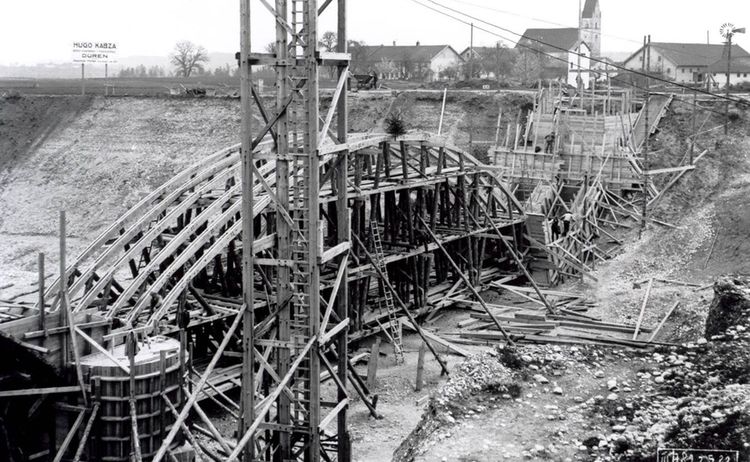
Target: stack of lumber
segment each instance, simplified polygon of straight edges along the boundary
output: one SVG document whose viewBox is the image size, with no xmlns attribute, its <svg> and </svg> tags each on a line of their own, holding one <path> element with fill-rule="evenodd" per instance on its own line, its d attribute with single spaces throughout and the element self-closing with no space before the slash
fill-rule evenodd
<svg viewBox="0 0 750 462">
<path fill-rule="evenodd" d="M 525 343 L 582 344 L 611 345 L 639 348 L 649 346 L 648 342 L 630 340 L 637 326 L 632 325 L 606 322 L 590 317 L 577 314 L 564 314 L 550 315 L 541 310 L 521 310 L 514 312 L 497 310 L 494 314 L 506 331 L 512 335 L 514 341 Z M 485 344 L 497 341 L 504 342 L 503 335 L 497 330 L 487 314 L 474 312 L 471 316 L 476 322 L 463 322 L 464 329 L 458 332 L 452 332 L 449 340 L 456 343 L 477 344 Z M 651 332 L 650 329 L 640 328 L 641 332 Z"/>
</svg>

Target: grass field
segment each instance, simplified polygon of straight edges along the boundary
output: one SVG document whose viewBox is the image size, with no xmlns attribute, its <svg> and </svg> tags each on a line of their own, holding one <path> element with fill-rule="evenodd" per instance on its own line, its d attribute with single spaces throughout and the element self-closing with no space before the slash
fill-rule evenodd
<svg viewBox="0 0 750 462">
<path fill-rule="evenodd" d="M 161 78 L 91 78 L 85 80 L 85 95 L 145 96 L 160 96 L 184 93 L 186 89 L 194 89 L 199 88 L 206 89 L 208 96 L 239 96 L 239 77 L 229 77 L 200 76 L 188 78 L 165 77 Z M 17 92 L 23 95 L 82 95 L 82 79 L 47 79 L 25 78 L 0 78 L 0 95 Z M 274 81 L 267 73 L 259 73 L 254 76 L 256 84 L 262 80 L 264 89 L 268 90 L 273 87 Z M 320 88 L 335 88 L 336 82 L 326 76 L 321 75 Z M 420 84 L 409 82 L 412 89 Z"/>
</svg>

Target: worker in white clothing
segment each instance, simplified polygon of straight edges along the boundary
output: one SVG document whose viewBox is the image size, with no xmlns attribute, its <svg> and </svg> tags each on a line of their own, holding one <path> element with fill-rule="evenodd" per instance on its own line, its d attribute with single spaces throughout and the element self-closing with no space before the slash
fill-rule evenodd
<svg viewBox="0 0 750 462">
<path fill-rule="evenodd" d="M 562 216 L 563 228 L 563 236 L 566 236 L 570 230 L 574 217 L 572 213 L 569 211 Z"/>
</svg>

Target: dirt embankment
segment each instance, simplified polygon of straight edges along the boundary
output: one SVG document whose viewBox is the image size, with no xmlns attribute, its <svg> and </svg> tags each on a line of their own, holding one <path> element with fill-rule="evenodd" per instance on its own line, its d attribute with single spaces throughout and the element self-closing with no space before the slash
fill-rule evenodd
<svg viewBox="0 0 750 462">
<path fill-rule="evenodd" d="M 650 223 L 639 240 L 639 222 L 630 222 L 631 229 L 622 234 L 626 243 L 614 259 L 597 264 L 596 276 L 599 282 L 569 283 L 567 289 L 584 292 L 598 301 L 599 307 L 592 313 L 613 322 L 634 322 L 638 317 L 649 278 L 683 281 L 707 287 L 721 274 L 750 271 L 750 157 L 750 112 L 738 112 L 738 119 L 731 124 L 729 136 L 723 135 L 723 117 L 719 113 L 702 110 L 696 113 L 697 136 L 694 157 L 704 154 L 697 162 L 694 170 L 686 172 L 666 193 L 656 207 L 649 208 L 648 215 L 669 224 L 665 225 Z M 664 341 L 686 341 L 700 337 L 711 290 L 656 281 L 650 294 L 643 325 L 656 325 L 676 302 L 680 303 L 657 339 Z M 687 161 L 690 152 L 689 139 L 692 132 L 692 106 L 676 100 L 660 125 L 660 130 L 652 139 L 651 169 L 675 166 Z M 655 176 L 655 185 L 663 191 L 674 174 Z M 710 107 L 716 112 L 720 107 Z"/>
<path fill-rule="evenodd" d="M 502 109 L 502 115 L 500 138 L 504 139 L 508 123 L 515 125 L 515 118 L 521 106 L 528 109 L 532 104 L 533 99 L 530 94 L 511 92 L 488 93 L 449 92 L 447 96 L 441 133 L 447 136 L 453 144 L 467 150 L 480 159 L 485 161 L 487 151 L 495 141 L 499 111 Z M 387 115 L 400 114 L 406 122 L 407 129 L 437 133 L 440 126 L 440 118 L 443 96 L 443 92 L 429 91 L 409 91 L 390 94 L 379 93 L 369 94 L 353 94 L 350 98 L 350 129 L 355 132 L 384 132 L 383 123 Z"/>
<path fill-rule="evenodd" d="M 705 339 L 679 346 L 661 347 L 653 351 L 629 351 L 595 347 L 519 346 L 517 350 L 498 349 L 491 353 L 470 358 L 455 371 L 449 382 L 434 394 L 418 426 L 395 453 L 395 461 L 467 460 L 476 461 L 520 460 L 653 461 L 658 448 L 686 448 L 739 451 L 739 460 L 746 460 L 750 454 L 750 318 L 750 278 L 739 276 L 719 278 L 714 287 L 715 296 L 710 308 Z"/>
<path fill-rule="evenodd" d="M 74 256 L 104 228 L 144 196 L 176 173 L 207 155 L 238 141 L 239 102 L 229 99 L 214 99 L 35 97 L 0 98 L 0 241 L 0 288 L 11 283 L 13 287 L 0 290 L 0 298 L 7 298 L 30 290 L 27 284 L 36 279 L 36 252 L 47 253 L 49 273 L 56 269 L 58 216 L 60 209 L 67 212 L 70 254 Z"/>
</svg>

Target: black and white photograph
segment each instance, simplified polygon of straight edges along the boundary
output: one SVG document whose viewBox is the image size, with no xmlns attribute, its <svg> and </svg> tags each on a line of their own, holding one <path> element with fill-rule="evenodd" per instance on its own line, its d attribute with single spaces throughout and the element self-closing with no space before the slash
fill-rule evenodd
<svg viewBox="0 0 750 462">
<path fill-rule="evenodd" d="M 750 462 L 750 2 L 675 0 L 130 0 L 4 0 L 0 6 L 0 462 Z"/>
</svg>

